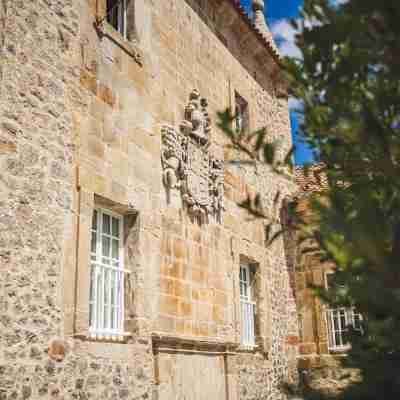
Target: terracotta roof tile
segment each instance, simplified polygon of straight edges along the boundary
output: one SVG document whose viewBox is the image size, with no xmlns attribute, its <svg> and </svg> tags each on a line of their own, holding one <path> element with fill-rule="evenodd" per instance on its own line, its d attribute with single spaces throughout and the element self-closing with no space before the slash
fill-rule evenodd
<svg viewBox="0 0 400 400">
<path fill-rule="evenodd" d="M 298 196 L 305 195 L 311 193 L 321 192 L 328 187 L 328 181 L 326 176 L 323 171 L 324 165 L 322 164 L 313 164 L 308 168 L 308 172 L 306 175 L 304 167 L 300 166 L 296 167 L 294 172 L 296 181 L 299 187 Z"/>
</svg>

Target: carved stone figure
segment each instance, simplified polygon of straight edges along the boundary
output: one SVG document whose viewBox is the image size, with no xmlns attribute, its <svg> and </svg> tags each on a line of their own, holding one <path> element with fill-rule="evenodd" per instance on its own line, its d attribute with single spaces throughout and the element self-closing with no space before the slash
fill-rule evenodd
<svg viewBox="0 0 400 400">
<path fill-rule="evenodd" d="M 190 95 L 188 104 L 185 109 L 185 119 L 180 126 L 181 132 L 197 140 L 199 144 L 206 146 L 210 144 L 211 121 L 207 110 L 208 104 L 206 99 L 200 97 L 200 94 L 196 88 Z"/>
<path fill-rule="evenodd" d="M 224 207 L 223 198 L 224 200 L 224 181 L 223 160 L 214 159 L 212 163 L 213 190 L 214 208 L 217 217 L 220 222 L 222 218 L 222 214 Z"/>
<path fill-rule="evenodd" d="M 177 132 L 175 131 L 173 127 L 167 126 L 163 126 L 162 131 L 162 136 L 163 148 L 161 154 L 162 165 L 164 170 L 164 174 L 163 179 L 165 186 L 169 189 L 179 188 L 180 184 L 179 175 L 181 171 L 182 159 L 182 149 Z"/>
<path fill-rule="evenodd" d="M 215 216 L 217 220 L 221 221 L 223 206 L 223 161 L 212 156 L 209 151 L 211 131 L 211 120 L 208 113 L 208 103 L 206 99 L 202 98 L 197 90 L 193 90 L 190 95 L 188 104 L 185 109 L 185 119 L 181 122 L 179 132 L 169 126 L 163 126 L 162 131 L 162 164 L 164 171 L 164 184 L 168 190 L 179 189 L 189 214 L 202 220 L 211 215 Z"/>
<path fill-rule="evenodd" d="M 209 188 L 210 179 L 209 156 L 208 152 L 204 149 L 198 146 L 192 139 L 187 142 L 186 153 L 186 160 L 184 177 L 186 183 L 182 188 L 183 197 L 187 204 L 191 206 L 189 210 L 193 215 L 205 216 L 206 211 L 211 211 L 209 207 L 211 203 L 211 194 Z"/>
</svg>

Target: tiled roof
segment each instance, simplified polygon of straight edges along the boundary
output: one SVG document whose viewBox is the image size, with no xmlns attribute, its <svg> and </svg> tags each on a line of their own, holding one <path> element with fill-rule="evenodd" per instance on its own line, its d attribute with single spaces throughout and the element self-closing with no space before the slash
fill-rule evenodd
<svg viewBox="0 0 400 400">
<path fill-rule="evenodd" d="M 304 167 L 300 166 L 296 167 L 294 172 L 296 181 L 299 187 L 299 195 L 311 193 L 321 192 L 328 187 L 328 181 L 326 176 L 323 171 L 324 165 L 322 164 L 313 164 L 308 168 L 308 172 L 306 175 Z"/>
</svg>

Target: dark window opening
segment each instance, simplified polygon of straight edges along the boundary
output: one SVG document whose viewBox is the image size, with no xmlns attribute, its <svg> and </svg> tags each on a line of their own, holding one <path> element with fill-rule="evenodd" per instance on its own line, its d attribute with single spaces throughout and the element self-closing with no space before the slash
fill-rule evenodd
<svg viewBox="0 0 400 400">
<path fill-rule="evenodd" d="M 107 19 L 108 23 L 114 27 L 126 40 L 127 37 L 127 4 L 128 0 L 107 0 Z"/>
<path fill-rule="evenodd" d="M 235 128 L 237 132 L 241 134 L 244 133 L 248 133 L 249 131 L 249 109 L 247 101 L 236 92 L 235 93 Z"/>
</svg>

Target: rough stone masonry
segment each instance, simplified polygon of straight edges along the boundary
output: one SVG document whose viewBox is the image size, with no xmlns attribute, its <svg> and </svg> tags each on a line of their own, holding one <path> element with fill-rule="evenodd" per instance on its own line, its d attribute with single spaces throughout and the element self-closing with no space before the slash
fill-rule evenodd
<svg viewBox="0 0 400 400">
<path fill-rule="evenodd" d="M 281 383 L 295 380 L 298 330 L 295 303 L 283 238 L 266 247 L 264 220 L 253 219 L 237 204 L 248 196 L 261 192 L 267 213 L 279 230 L 280 220 L 274 202 L 278 191 L 283 199 L 297 189 L 289 176 L 277 175 L 267 167 L 228 163 L 238 155 L 216 126 L 216 113 L 228 107 L 234 110 L 238 96 L 247 102 L 248 131 L 267 126 L 272 139 L 281 138 L 281 157 L 291 146 L 287 98 L 279 77 L 278 55 L 266 25 L 260 19 L 265 2 L 255 1 L 256 27 L 234 0 L 123 0 L 124 13 L 114 19 L 107 0 L 0 0 L 0 399 L 177 399 L 282 400 Z M 123 328 L 120 332 L 92 330 L 91 288 L 98 288 L 91 277 L 94 250 L 91 246 L 94 210 L 106 210 L 122 220 L 123 232 L 119 258 L 125 269 L 121 299 Z M 251 296 L 254 304 L 254 346 L 244 346 L 239 266 L 248 265 L 254 273 Z M 170 149 L 161 136 L 167 126 L 171 133 Z"/>
</svg>

